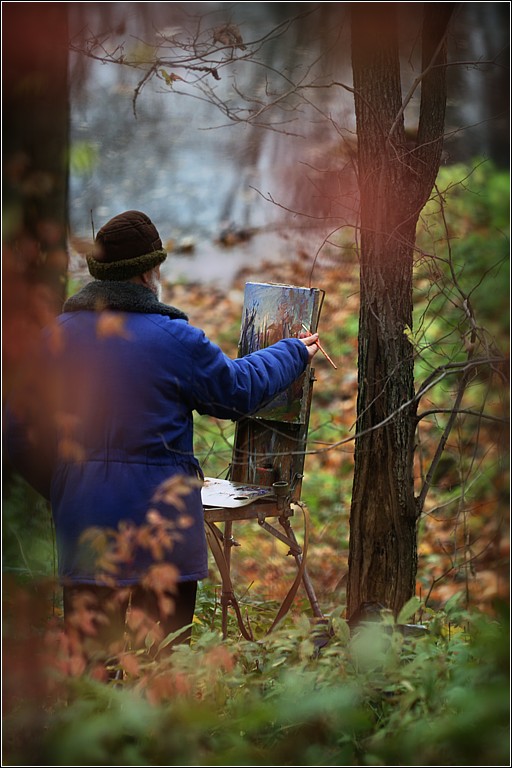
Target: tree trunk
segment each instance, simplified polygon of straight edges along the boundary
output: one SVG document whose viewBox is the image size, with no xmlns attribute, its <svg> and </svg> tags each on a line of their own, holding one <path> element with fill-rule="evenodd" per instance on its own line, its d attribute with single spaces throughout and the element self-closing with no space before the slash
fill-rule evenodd
<svg viewBox="0 0 512 768">
<path fill-rule="evenodd" d="M 402 106 L 397 18 L 394 4 L 352 4 L 352 57 L 358 142 L 358 165 L 361 213 L 361 252 L 357 427 L 354 480 L 350 521 L 348 616 L 352 616 L 366 603 L 378 603 L 397 612 L 414 593 L 417 564 L 417 518 L 413 474 L 415 417 L 413 349 L 405 332 L 412 327 L 412 281 L 416 220 L 431 191 L 439 167 L 446 101 L 444 66 L 435 67 L 422 79 L 422 101 L 417 146 L 411 150 L 406 144 Z M 427 7 L 423 28 L 423 71 L 435 56 L 436 65 L 445 63 L 444 35 L 450 14 Z"/>
<path fill-rule="evenodd" d="M 66 289 L 67 269 L 67 210 L 69 121 L 67 68 L 68 64 L 68 38 L 67 3 L 8 3 L 3 6 L 3 188 L 3 275 L 5 288 L 3 297 L 5 389 L 16 386 L 20 367 L 30 354 L 30 350 L 41 326 L 47 324 L 61 308 Z"/>
</svg>

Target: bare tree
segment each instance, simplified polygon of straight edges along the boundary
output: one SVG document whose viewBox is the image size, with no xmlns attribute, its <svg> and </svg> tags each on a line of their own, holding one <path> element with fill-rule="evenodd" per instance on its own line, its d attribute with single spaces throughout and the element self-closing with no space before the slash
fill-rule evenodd
<svg viewBox="0 0 512 768">
<path fill-rule="evenodd" d="M 416 403 L 414 396 L 414 351 L 405 332 L 412 324 L 412 286 L 415 234 L 418 217 L 431 192 L 438 172 L 443 142 L 446 93 L 446 33 L 454 4 L 425 4 L 422 38 L 422 70 L 413 87 L 421 86 L 421 104 L 415 146 L 408 148 L 403 117 L 408 97 L 402 102 L 397 19 L 393 4 L 354 4 L 352 8 L 352 57 L 358 141 L 358 167 L 361 214 L 361 253 L 358 413 L 354 480 L 350 522 L 350 544 L 348 590 L 348 611 L 350 615 L 365 602 L 379 602 L 397 612 L 414 593 L 417 566 L 416 531 L 419 510 L 414 495 L 413 471 Z M 385 426 L 371 429 L 385 421 Z"/>
</svg>

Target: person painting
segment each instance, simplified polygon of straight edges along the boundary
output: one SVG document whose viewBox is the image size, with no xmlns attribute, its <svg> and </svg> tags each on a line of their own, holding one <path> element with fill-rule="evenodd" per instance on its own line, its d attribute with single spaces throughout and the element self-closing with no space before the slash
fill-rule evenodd
<svg viewBox="0 0 512 768">
<path fill-rule="evenodd" d="M 44 331 L 41 358 L 37 362 L 37 396 L 32 388 L 23 408 L 23 396 L 8 408 L 5 429 L 7 452 L 15 469 L 50 501 L 55 524 L 60 580 L 63 587 L 65 622 L 115 654 L 121 651 L 129 629 L 132 645 L 144 645 L 148 617 L 157 624 L 158 640 L 191 624 L 195 607 L 197 582 L 207 576 L 207 553 L 200 490 L 202 471 L 193 453 L 193 411 L 232 421 L 254 412 L 281 391 L 285 390 L 304 370 L 318 350 L 318 334 L 284 339 L 265 349 L 232 360 L 199 329 L 190 324 L 183 311 L 160 302 L 160 266 L 167 257 L 158 232 L 146 214 L 133 210 L 116 215 L 97 232 L 93 253 L 86 258 L 93 280 L 67 300 L 55 323 Z M 179 639 L 187 641 L 191 633 L 185 630 Z"/>
</svg>

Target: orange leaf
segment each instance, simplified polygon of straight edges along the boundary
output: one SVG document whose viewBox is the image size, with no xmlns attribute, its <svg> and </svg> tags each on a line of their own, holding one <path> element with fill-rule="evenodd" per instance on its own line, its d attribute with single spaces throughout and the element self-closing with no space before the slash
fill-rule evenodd
<svg viewBox="0 0 512 768">
<path fill-rule="evenodd" d="M 125 327 L 125 317 L 122 313 L 104 311 L 99 314 L 96 330 L 98 338 L 106 338 L 112 336 L 119 336 L 126 339 L 130 339 L 131 336 Z"/>
<path fill-rule="evenodd" d="M 120 656 L 119 661 L 124 670 L 132 677 L 137 677 L 140 671 L 140 667 L 137 658 L 133 654 L 125 653 Z"/>
<path fill-rule="evenodd" d="M 69 438 L 62 438 L 58 444 L 58 451 L 59 457 L 65 461 L 81 463 L 85 460 L 85 452 L 82 446 L 77 442 Z"/>
</svg>

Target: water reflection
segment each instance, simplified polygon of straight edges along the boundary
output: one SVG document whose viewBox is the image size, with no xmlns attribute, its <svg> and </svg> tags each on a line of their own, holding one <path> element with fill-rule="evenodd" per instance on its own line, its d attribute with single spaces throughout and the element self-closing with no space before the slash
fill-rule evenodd
<svg viewBox="0 0 512 768">
<path fill-rule="evenodd" d="M 281 30 L 262 45 L 255 62 L 233 61 L 220 71 L 221 80 L 205 76 L 202 91 L 179 81 L 171 88 L 154 78 L 138 94 L 135 119 L 133 95 L 142 77 L 141 71 L 113 64 L 72 59 L 72 114 L 71 135 L 75 158 L 70 181 L 70 226 L 78 249 L 110 217 L 128 208 L 139 208 L 150 214 L 166 243 L 175 250 L 166 267 L 172 280 L 231 280 L 239 266 L 249 265 L 257 271 L 262 260 L 287 258 L 290 248 L 301 248 L 313 258 L 327 232 L 354 221 L 357 202 L 352 163 L 355 149 L 352 94 L 340 87 L 316 88 L 336 80 L 351 85 L 349 34 L 345 3 L 70 3 L 73 35 L 96 36 L 108 52 L 124 45 L 127 53 L 157 38 L 158 32 L 202 35 L 220 23 L 236 23 L 245 41 L 261 40 L 273 29 Z M 499 38 L 500 15 L 494 3 L 487 3 L 485 14 L 465 3 L 458 20 L 459 37 L 471 27 L 471 13 L 478 15 L 473 37 L 481 57 L 493 46 L 491 31 Z M 475 84 L 475 69 L 471 70 L 471 93 L 479 93 L 477 104 L 468 96 L 462 71 L 451 73 L 455 101 L 447 118 L 455 125 L 469 117 L 473 123 L 482 117 L 485 99 Z M 227 103 L 233 115 L 245 106 L 242 93 L 252 98 L 259 124 L 275 121 L 273 130 L 228 120 L 211 100 Z M 219 244 L 224 231 L 249 232 L 250 238 L 239 238 L 231 249 Z M 281 100 L 293 81 L 312 86 Z M 279 233 L 301 226 L 295 241 L 283 241 Z M 302 17 L 288 27 L 284 19 L 295 13 Z M 276 102 L 275 110 L 259 112 L 264 103 Z M 182 254 L 185 237 L 196 246 Z M 451 151 L 453 160 L 461 154 L 460 144 Z M 186 80 L 195 79 L 185 70 L 179 70 Z M 233 58 L 246 53 L 234 48 Z"/>
</svg>

